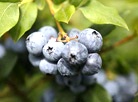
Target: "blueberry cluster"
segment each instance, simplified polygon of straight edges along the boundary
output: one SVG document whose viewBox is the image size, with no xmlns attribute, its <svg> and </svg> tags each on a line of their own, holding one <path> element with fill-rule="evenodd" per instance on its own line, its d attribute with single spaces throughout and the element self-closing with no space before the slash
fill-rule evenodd
<svg viewBox="0 0 138 102">
<path fill-rule="evenodd" d="M 132 102 L 134 101 L 135 93 L 136 93 L 138 89 L 137 78 L 136 74 L 133 72 L 131 72 L 127 75 L 119 75 L 113 79 L 108 79 L 106 74 L 105 72 L 101 70 L 99 73 L 94 75 L 94 76 L 97 80 L 97 82 L 103 86 L 112 97 L 113 98 L 113 102 Z"/>
<path fill-rule="evenodd" d="M 12 39 L 11 37 L 7 37 L 7 38 L 4 42 L 0 43 L 0 59 L 2 59 L 7 53 L 7 51 L 11 51 L 12 52 L 21 54 L 22 53 L 26 52 L 26 49 L 25 40 L 26 39 L 22 38 L 15 43 Z"/>
<path fill-rule="evenodd" d="M 26 39 L 26 46 L 29 53 L 29 60 L 32 65 L 36 67 L 39 67 L 40 71 L 46 74 L 52 74 L 56 76 L 60 77 L 60 80 L 63 79 L 63 81 L 59 83 L 63 83 L 68 86 L 69 86 L 71 90 L 77 89 L 78 88 L 82 90 L 84 90 L 86 87 L 85 88 L 83 84 L 80 83 L 85 83 L 86 79 L 88 81 L 87 84 L 92 84 L 94 80 L 93 75 L 97 73 L 101 68 L 102 64 L 102 60 L 98 52 L 101 48 L 103 43 L 101 34 L 97 31 L 93 29 L 89 28 L 85 29 L 81 31 L 77 29 L 73 29 L 67 33 L 69 38 L 75 38 L 76 36 L 76 39 L 66 42 L 58 41 L 58 34 L 56 30 L 53 27 L 49 26 L 45 26 L 36 31 L 29 35 Z"/>
</svg>

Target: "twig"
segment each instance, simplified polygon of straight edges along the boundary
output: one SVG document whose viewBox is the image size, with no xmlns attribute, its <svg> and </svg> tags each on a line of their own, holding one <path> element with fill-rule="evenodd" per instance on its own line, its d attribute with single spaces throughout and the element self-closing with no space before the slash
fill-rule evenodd
<svg viewBox="0 0 138 102">
<path fill-rule="evenodd" d="M 102 49 L 101 53 L 104 53 L 109 51 L 115 48 L 128 42 L 135 38 L 137 35 L 136 33 L 135 33 L 131 35 L 126 37 L 119 41 L 108 47 L 104 49 Z"/>
</svg>

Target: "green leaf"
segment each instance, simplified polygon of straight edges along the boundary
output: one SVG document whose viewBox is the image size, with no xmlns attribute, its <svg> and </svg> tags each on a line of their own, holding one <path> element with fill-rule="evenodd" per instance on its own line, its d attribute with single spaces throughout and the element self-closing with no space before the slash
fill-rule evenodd
<svg viewBox="0 0 138 102">
<path fill-rule="evenodd" d="M 36 3 L 39 10 L 43 10 L 45 6 L 45 0 L 35 0 L 35 4 Z"/>
<path fill-rule="evenodd" d="M 91 89 L 87 90 L 89 91 L 83 95 L 83 98 L 84 102 L 112 102 L 112 100 L 108 93 L 107 92 L 102 86 L 98 84 L 94 84 Z"/>
<path fill-rule="evenodd" d="M 27 2 L 29 3 L 22 4 L 20 7 L 20 14 L 19 21 L 16 25 L 15 27 L 10 30 L 10 33 L 13 39 L 16 41 L 24 35 L 24 33 L 30 29 L 34 23 L 36 19 L 37 15 L 37 8 L 36 4 L 32 2 Z"/>
<path fill-rule="evenodd" d="M 7 52 L 5 56 L 1 59 L 0 60 L 0 79 L 7 77 L 9 75 L 13 68 L 16 63 L 17 59 L 17 55 L 14 54 L 10 52 Z"/>
<path fill-rule="evenodd" d="M 54 16 L 56 19 L 57 20 L 63 22 L 68 23 L 75 11 L 75 7 L 74 6 L 67 3 L 64 3 L 60 9 L 56 12 Z"/>
<path fill-rule="evenodd" d="M 69 0 L 69 4 L 70 3 L 76 7 L 80 5 L 79 4 L 83 1 L 81 0 Z"/>
<path fill-rule="evenodd" d="M 0 101 L 3 102 L 21 102 L 21 101 L 17 96 L 9 95 L 8 97 L 8 95 L 5 97 L 1 97 Z"/>
<path fill-rule="evenodd" d="M 56 102 L 78 102 L 76 101 L 75 101 L 77 97 L 77 95 L 76 95 L 70 91 L 65 89 L 66 88 L 61 89 L 57 87 L 55 87 L 56 89 L 55 88 L 56 92 L 55 98 L 56 96 L 55 101 Z M 88 100 L 88 102 L 89 102 L 89 101 Z"/>
<path fill-rule="evenodd" d="M 109 34 L 116 28 L 115 25 L 108 24 L 104 24 L 98 25 L 100 24 L 94 24 L 94 26 L 93 24 L 91 28 L 96 30 L 101 33 L 103 37 L 107 36 Z"/>
<path fill-rule="evenodd" d="M 117 10 L 111 7 L 104 6 L 104 5 L 99 2 L 95 0 L 93 0 L 89 3 L 90 4 L 84 7 L 81 7 L 80 9 L 86 18 L 92 22 L 96 24 L 111 24 L 123 27 L 127 29 L 128 31 L 128 28 L 125 22 L 118 13 Z"/>
<path fill-rule="evenodd" d="M 71 26 L 79 29 L 82 30 L 86 28 L 91 26 L 92 24 L 89 20 L 85 18 L 80 10 L 77 10 L 73 15 L 69 22 L 69 26 L 70 24 Z M 81 22 L 80 23 L 80 21 L 81 21 Z M 68 24 L 67 23 L 67 25 L 68 25 Z M 70 29 L 69 28 L 69 30 L 70 30 Z"/>
<path fill-rule="evenodd" d="M 0 0 L 0 2 L 20 2 L 20 0 Z"/>
<path fill-rule="evenodd" d="M 67 0 L 54 0 L 52 1 L 56 4 L 60 4 L 64 2 L 65 1 Z"/>
<path fill-rule="evenodd" d="M 19 17 L 19 11 L 18 4 L 16 3 L 8 3 L 0 2 L 0 37 L 6 32 L 11 29 L 11 28 L 17 24 Z"/>
</svg>

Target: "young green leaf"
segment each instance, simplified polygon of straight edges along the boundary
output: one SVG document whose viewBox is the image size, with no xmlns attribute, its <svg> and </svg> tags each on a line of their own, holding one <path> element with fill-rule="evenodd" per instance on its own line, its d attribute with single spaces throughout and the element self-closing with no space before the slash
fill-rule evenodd
<svg viewBox="0 0 138 102">
<path fill-rule="evenodd" d="M 67 0 L 53 0 L 53 3 L 58 4 L 60 4 L 64 2 L 65 1 Z"/>
<path fill-rule="evenodd" d="M 11 4 L 11 2 L 15 3 L 16 2 L 20 2 L 20 0 L 0 0 L 0 2 L 10 2 Z"/>
<path fill-rule="evenodd" d="M 35 3 L 31 2 L 23 4 L 20 6 L 20 14 L 19 21 L 16 25 L 15 27 L 10 30 L 10 33 L 13 39 L 16 41 L 21 37 L 23 36 L 25 32 L 31 28 L 35 21 L 37 16 L 37 7 Z"/>
<path fill-rule="evenodd" d="M 35 0 L 35 2 L 37 5 L 38 9 L 43 10 L 45 6 L 45 0 Z"/>
<path fill-rule="evenodd" d="M 103 37 L 107 36 L 109 34 L 116 28 L 115 25 L 109 24 L 104 24 L 98 25 L 100 24 L 94 24 L 94 26 L 93 24 L 91 28 L 95 29 L 96 30 L 101 33 Z"/>
<path fill-rule="evenodd" d="M 75 7 L 74 6 L 67 3 L 65 3 L 61 6 L 64 6 L 62 7 L 56 12 L 54 16 L 56 20 L 63 22 L 68 23 L 75 11 Z"/>
<path fill-rule="evenodd" d="M 69 0 L 69 4 L 70 3 L 76 7 L 80 5 L 79 4 L 83 1 L 81 0 Z"/>
<path fill-rule="evenodd" d="M 19 17 L 19 11 L 18 4 L 16 3 L 8 3 L 0 2 L 0 37 L 6 32 L 11 29 L 11 28 L 17 24 Z"/>
<path fill-rule="evenodd" d="M 112 102 L 112 98 L 111 97 L 107 92 L 101 85 L 97 84 L 95 84 L 95 86 L 94 84 L 90 90 L 89 88 L 89 90 L 85 95 L 84 93 L 83 98 L 84 102 Z"/>
<path fill-rule="evenodd" d="M 86 18 L 92 22 L 98 24 L 111 24 L 123 27 L 127 29 L 128 31 L 128 27 L 126 23 L 125 22 L 118 13 L 117 10 L 111 7 L 104 6 L 104 5 L 99 2 L 95 0 L 92 0 L 89 4 L 89 5 L 82 7 L 80 9 Z"/>
</svg>

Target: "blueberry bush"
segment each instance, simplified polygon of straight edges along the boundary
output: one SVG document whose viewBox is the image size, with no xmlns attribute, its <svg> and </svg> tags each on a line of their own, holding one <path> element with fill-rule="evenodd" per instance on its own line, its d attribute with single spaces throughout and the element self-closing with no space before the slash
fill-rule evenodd
<svg viewBox="0 0 138 102">
<path fill-rule="evenodd" d="M 0 102 L 138 102 L 138 63 L 137 65 L 138 57 L 138 46 L 137 48 L 138 40 L 137 36 L 138 34 L 138 0 L 0 0 Z"/>
</svg>

